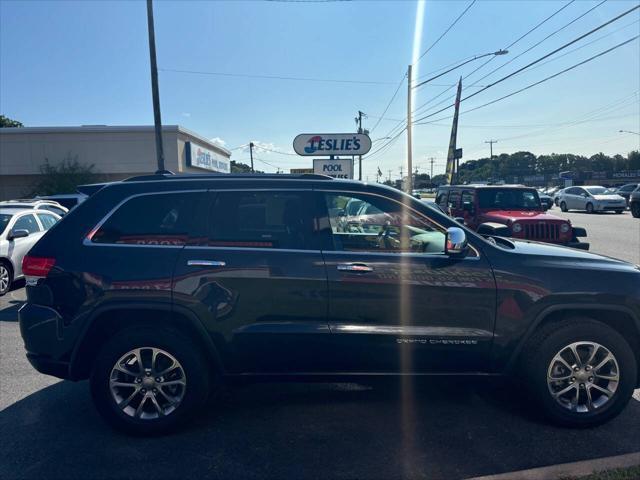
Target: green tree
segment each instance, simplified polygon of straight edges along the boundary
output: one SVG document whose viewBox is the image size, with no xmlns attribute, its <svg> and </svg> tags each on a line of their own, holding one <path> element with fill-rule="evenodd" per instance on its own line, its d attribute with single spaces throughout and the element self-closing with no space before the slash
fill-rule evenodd
<svg viewBox="0 0 640 480">
<path fill-rule="evenodd" d="M 231 173 L 251 173 L 251 169 L 250 165 L 249 165 L 231 160 L 230 164 L 231 166 Z M 255 170 L 255 173 L 264 173 L 263 171 Z"/>
<path fill-rule="evenodd" d="M 16 120 L 11 119 L 3 115 L 0 115 L 0 128 L 17 127 L 23 127 L 24 125 L 20 122 Z"/>
<path fill-rule="evenodd" d="M 627 157 L 628 162 L 627 167 L 630 170 L 640 170 L 640 151 L 636 150 L 634 150 L 629 153 Z"/>
<path fill-rule="evenodd" d="M 101 181 L 101 175 L 94 171 L 94 165 L 81 164 L 78 160 L 78 155 L 72 157 L 70 154 L 60 162 L 52 165 L 46 157 L 45 162 L 40 167 L 41 176 L 37 183 L 33 185 L 32 195 L 50 195 L 68 193 L 75 193 L 78 185 L 94 183 Z"/>
</svg>

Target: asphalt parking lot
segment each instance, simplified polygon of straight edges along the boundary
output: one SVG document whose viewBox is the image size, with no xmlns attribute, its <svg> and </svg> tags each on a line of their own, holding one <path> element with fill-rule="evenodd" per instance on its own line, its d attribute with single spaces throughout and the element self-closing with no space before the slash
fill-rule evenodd
<svg viewBox="0 0 640 480">
<path fill-rule="evenodd" d="M 17 321 L 17 310 L 24 299 L 24 289 L 16 289 L 0 300 L 0 478 L 174 478 L 178 477 L 263 478 L 406 478 L 455 479 L 591 459 L 640 451 L 640 390 L 622 415 L 602 427 L 580 431 L 553 427 L 537 416 L 523 392 L 503 382 L 474 379 L 429 379 L 407 384 L 261 384 L 224 389 L 193 424 L 176 434 L 159 438 L 131 438 L 113 432 L 101 420 L 93 408 L 86 382 L 72 383 L 37 374 L 25 359 Z M 640 221 L 630 215 L 562 213 L 556 207 L 550 212 L 570 219 L 574 225 L 587 227 L 593 251 L 640 264 Z"/>
</svg>

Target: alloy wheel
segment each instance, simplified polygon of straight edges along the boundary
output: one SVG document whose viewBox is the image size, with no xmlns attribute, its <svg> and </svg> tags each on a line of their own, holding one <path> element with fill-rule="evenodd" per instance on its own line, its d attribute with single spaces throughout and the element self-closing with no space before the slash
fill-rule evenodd
<svg viewBox="0 0 640 480">
<path fill-rule="evenodd" d="M 578 413 L 587 413 L 600 409 L 612 399 L 618 387 L 620 376 L 618 363 L 613 353 L 600 344 L 593 342 L 576 342 L 562 348 L 552 359 L 548 368 L 547 381 L 549 391 L 557 403 L 565 409 Z"/>
<path fill-rule="evenodd" d="M 9 272 L 6 266 L 0 263 L 0 293 L 6 293 L 6 291 L 8 291 L 10 283 L 10 277 Z"/>
<path fill-rule="evenodd" d="M 118 360 L 111 370 L 109 385 L 112 397 L 118 407 L 124 413 L 130 417 L 143 420 L 151 420 L 165 417 L 177 409 L 184 398 L 187 384 L 184 369 L 178 360 L 171 354 L 161 349 L 152 347 L 143 347 L 129 351 Z"/>
</svg>

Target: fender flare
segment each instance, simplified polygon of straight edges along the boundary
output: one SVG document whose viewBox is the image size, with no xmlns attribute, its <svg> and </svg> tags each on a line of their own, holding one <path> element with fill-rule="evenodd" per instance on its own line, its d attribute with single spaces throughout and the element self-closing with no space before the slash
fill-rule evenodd
<svg viewBox="0 0 640 480">
<path fill-rule="evenodd" d="M 78 356 L 86 338 L 94 325 L 96 319 L 103 314 L 108 312 L 122 310 L 151 310 L 162 311 L 171 314 L 175 312 L 185 317 L 197 333 L 202 340 L 206 350 L 206 353 L 214 363 L 214 370 L 218 373 L 224 373 L 224 366 L 220 355 L 211 337 L 198 317 L 190 310 L 184 307 L 166 302 L 128 302 L 118 301 L 99 306 L 93 310 L 86 319 L 76 342 L 70 357 L 69 370 L 69 376 L 71 380 L 79 378 L 76 374 L 78 370 Z"/>
<path fill-rule="evenodd" d="M 535 319 L 529 326 L 516 346 L 511 353 L 504 369 L 508 374 L 515 370 L 519 356 L 524 346 L 535 332 L 540 324 L 551 314 L 559 311 L 568 310 L 577 310 L 590 311 L 597 310 L 602 311 L 621 312 L 627 314 L 633 321 L 638 334 L 638 339 L 640 342 L 640 318 L 629 308 L 623 305 L 609 304 L 603 304 L 591 305 L 569 303 L 571 304 L 560 304 L 548 306 L 538 313 Z M 637 382 L 640 384 L 640 377 Z"/>
</svg>

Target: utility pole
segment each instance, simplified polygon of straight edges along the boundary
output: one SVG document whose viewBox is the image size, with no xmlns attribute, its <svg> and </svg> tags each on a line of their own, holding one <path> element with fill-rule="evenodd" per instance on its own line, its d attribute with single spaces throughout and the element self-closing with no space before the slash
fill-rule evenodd
<svg viewBox="0 0 640 480">
<path fill-rule="evenodd" d="M 388 180 L 390 184 L 391 182 L 391 175 L 392 171 L 390 168 L 388 171 Z"/>
<path fill-rule="evenodd" d="M 251 168 L 251 173 L 255 173 L 254 170 L 253 152 L 253 148 L 254 146 L 253 142 L 250 142 L 249 144 L 250 150 Z"/>
<path fill-rule="evenodd" d="M 486 144 L 490 144 L 490 160 L 493 159 L 493 144 L 499 142 L 496 140 L 491 140 L 483 142 Z"/>
<path fill-rule="evenodd" d="M 155 137 L 157 160 L 157 166 L 159 172 L 165 170 L 164 161 L 164 156 L 162 136 L 161 114 L 160 109 L 158 80 L 156 54 L 155 37 L 152 0 L 147 0 L 147 12 L 148 28 L 149 46 L 151 73 L 153 107 L 154 112 Z"/>
<path fill-rule="evenodd" d="M 407 167 L 410 173 L 412 170 L 412 66 L 411 63 L 408 67 L 407 78 L 408 89 L 407 100 Z M 409 179 L 407 183 L 406 189 L 408 193 L 412 193 L 412 189 L 411 175 L 409 175 Z"/>
<path fill-rule="evenodd" d="M 434 157 L 430 157 L 430 180 L 432 181 L 433 175 L 433 171 L 434 159 L 435 161 Z"/>
<path fill-rule="evenodd" d="M 358 126 L 358 132 L 357 130 L 358 135 L 363 133 L 362 124 L 362 120 L 363 116 L 367 117 L 365 113 L 361 111 L 358 111 L 358 117 L 354 118 Z M 361 182 L 362 178 L 362 155 L 359 155 L 359 178 L 358 178 Z"/>
</svg>

